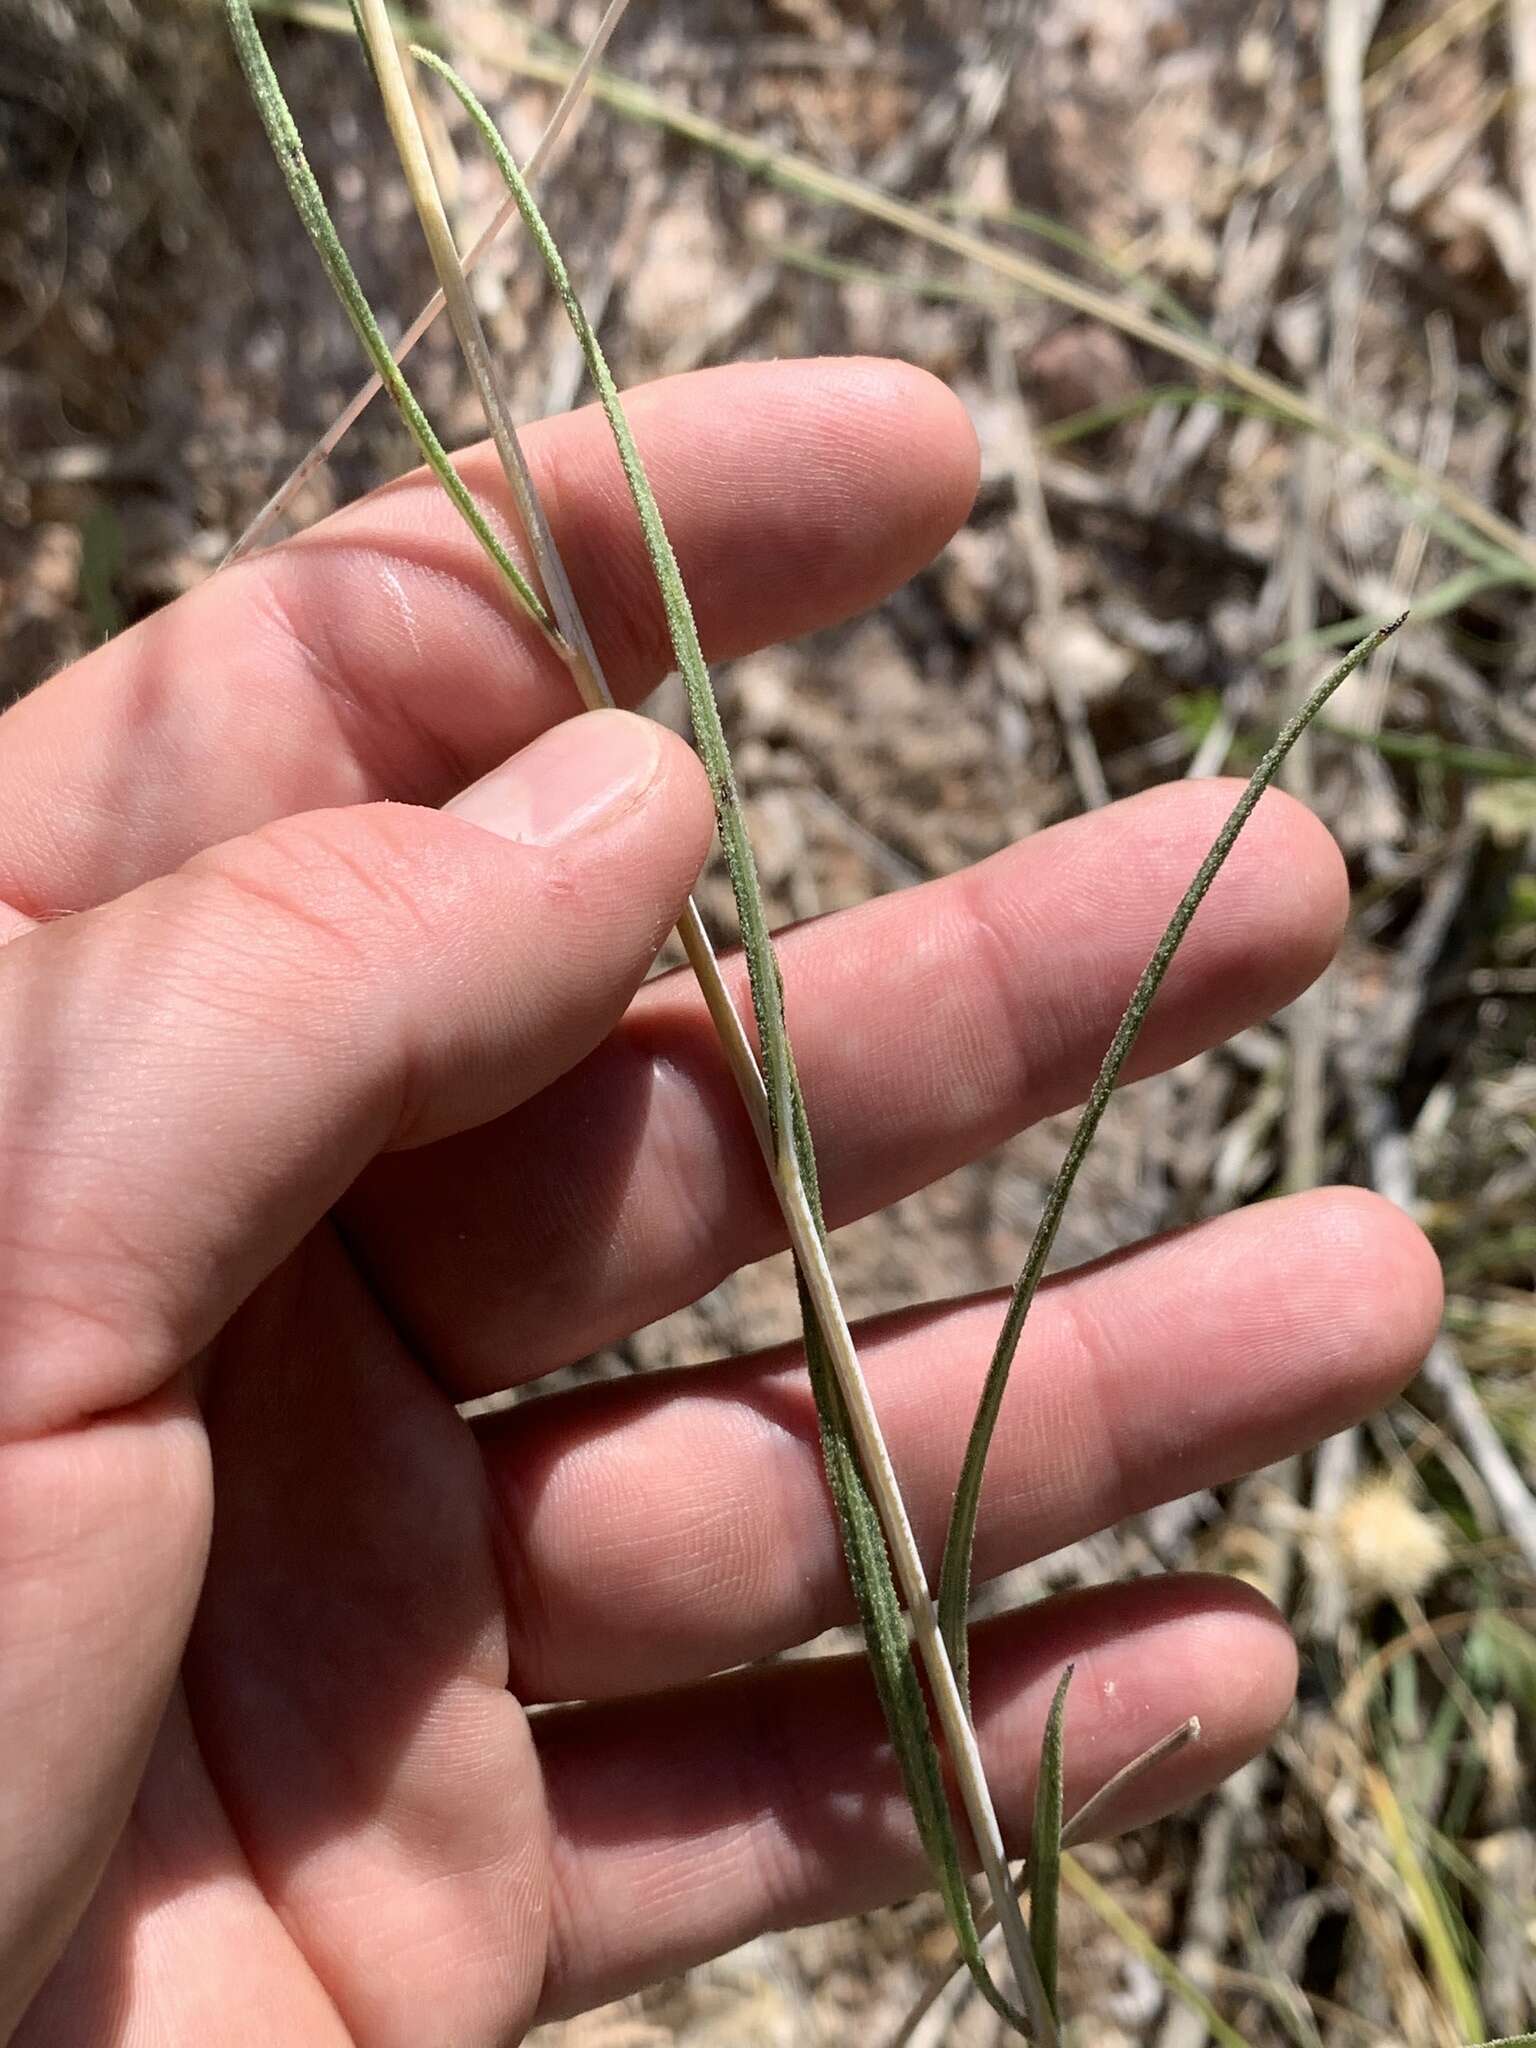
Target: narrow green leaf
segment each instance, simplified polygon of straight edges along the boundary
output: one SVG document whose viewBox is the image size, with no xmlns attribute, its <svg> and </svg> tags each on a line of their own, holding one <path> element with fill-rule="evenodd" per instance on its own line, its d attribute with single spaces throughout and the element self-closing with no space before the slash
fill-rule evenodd
<svg viewBox="0 0 1536 2048">
<path fill-rule="evenodd" d="M 1485 779 L 1523 781 L 1536 780 L 1536 758 L 1497 750 L 1463 746 L 1441 740 L 1437 735 L 1386 730 L 1373 732 L 1326 719 L 1319 724 L 1319 731 L 1372 749 L 1387 759 L 1421 764 L 1447 773 Z"/>
<path fill-rule="evenodd" d="M 1412 609 L 1419 623 L 1448 614 L 1479 594 L 1529 580 L 1521 564 L 1513 558 L 1490 557 L 1453 574 L 1429 590 L 1415 596 Z M 1260 665 L 1270 668 L 1287 668 L 1297 661 L 1335 646 L 1351 644 L 1379 622 L 1379 615 L 1356 615 L 1298 636 L 1267 650 Z"/>
<path fill-rule="evenodd" d="M 1059 1847 L 1063 1850 L 1093 1837 L 1103 1818 L 1127 1790 L 1200 1735 L 1199 1718 L 1193 1716 L 1164 1735 L 1119 1770 L 1092 1794 L 1061 1829 Z M 960 1955 L 936 1974 L 914 2004 L 888 2048 L 904 2048 L 965 1962 Z M 989 1910 L 981 1912 L 975 1922 L 983 1940 L 996 1923 Z"/>
<path fill-rule="evenodd" d="M 942 1564 L 938 1601 L 940 1622 L 956 1668 L 964 1683 L 972 1550 L 985 1463 L 1017 1347 L 1078 1172 L 1159 987 L 1193 919 L 1249 817 L 1296 741 L 1342 682 L 1403 623 L 1400 617 L 1371 634 L 1325 677 L 1283 729 L 1258 766 L 1177 907 L 1131 997 L 1050 1190 L 1022 1272 L 1014 1290 L 987 1374 L 956 1490 Z"/>
<path fill-rule="evenodd" d="M 123 534 L 121 521 L 112 505 L 100 499 L 91 505 L 79 522 L 81 550 L 78 589 L 79 598 L 99 640 L 106 641 L 122 630 L 125 621 L 116 592 L 116 581 L 122 565 Z"/>
<path fill-rule="evenodd" d="M 1052 2009 L 1057 2012 L 1059 1903 L 1064 1809 L 1064 1713 L 1074 1667 L 1069 1663 L 1059 1681 L 1045 1725 L 1035 1796 L 1030 1863 L 1030 1934 L 1039 1973 Z"/>
<path fill-rule="evenodd" d="M 941 201 L 932 209 L 937 213 L 1017 229 L 1071 253 L 1110 275 L 1148 308 L 1198 338 L 1205 338 L 1200 321 L 1156 275 L 1123 260 L 1048 214 L 1007 204 L 997 205 L 955 197 Z"/>
<path fill-rule="evenodd" d="M 764 240 L 756 244 L 767 259 L 814 276 L 841 283 L 868 283 L 893 293 L 951 303 L 973 304 L 995 312 L 999 308 L 999 293 L 961 279 L 914 277 L 853 260 L 836 257 L 806 245 Z"/>
<path fill-rule="evenodd" d="M 295 208 L 317 250 L 331 282 L 379 378 L 390 395 L 425 460 L 522 608 L 547 632 L 549 621 L 541 600 L 491 527 L 457 472 L 399 368 L 342 245 L 256 23 L 249 0 L 223 0 L 237 55 Z"/>
</svg>

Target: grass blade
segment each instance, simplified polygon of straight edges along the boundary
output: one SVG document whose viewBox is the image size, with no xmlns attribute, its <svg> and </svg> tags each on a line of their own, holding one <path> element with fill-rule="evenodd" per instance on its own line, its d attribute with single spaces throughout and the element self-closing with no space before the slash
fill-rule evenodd
<svg viewBox="0 0 1536 2048">
<path fill-rule="evenodd" d="M 1288 722 L 1261 761 L 1175 911 L 1131 997 L 1050 1190 L 1020 1278 L 1015 1286 L 986 1378 L 955 1496 L 940 1577 L 939 1614 L 949 1652 L 964 1683 L 966 1617 L 970 1599 L 971 1559 L 984 1467 L 1014 1356 L 1078 1172 L 1159 987 L 1199 907 L 1251 813 L 1301 734 L 1336 690 L 1403 622 L 1401 617 L 1371 634 L 1328 674 Z"/>
<path fill-rule="evenodd" d="M 1432 589 L 1415 595 L 1412 606 L 1416 622 L 1422 623 L 1448 614 L 1478 595 L 1528 581 L 1521 564 L 1511 559 L 1501 564 L 1495 557 L 1449 576 Z M 1365 634 L 1387 614 L 1385 606 L 1373 616 L 1357 615 L 1310 631 L 1267 650 L 1260 665 L 1267 668 L 1283 668 L 1339 645 L 1347 646 Z"/>
<path fill-rule="evenodd" d="M 1536 758 L 1502 751 L 1462 746 L 1439 739 L 1437 735 L 1386 730 L 1372 732 L 1327 719 L 1317 728 L 1333 737 L 1372 749 L 1384 758 L 1426 766 L 1444 773 L 1496 780 L 1530 781 L 1536 778 Z"/>
<path fill-rule="evenodd" d="M 1030 1862 L 1030 1933 L 1039 1975 L 1053 2011 L 1058 2013 L 1058 1945 L 1064 1793 L 1064 1712 L 1074 1667 L 1068 1664 L 1059 1681 L 1046 1722 L 1035 1795 Z"/>
<path fill-rule="evenodd" d="M 817 202 L 844 206 L 916 239 L 945 250 L 1090 319 L 1103 322 L 1270 407 L 1290 424 L 1361 454 L 1413 500 L 1436 509 L 1436 522 L 1471 558 L 1485 558 L 1491 549 L 1522 564 L 1526 581 L 1536 580 L 1536 540 L 1483 504 L 1472 493 L 1404 455 L 1379 434 L 1337 417 L 1325 407 L 1262 369 L 1245 364 L 1202 335 L 1194 335 L 1050 265 L 1000 245 L 854 177 L 829 169 L 812 159 L 745 136 L 630 79 L 599 70 L 591 80 L 592 93 L 627 118 L 658 126 L 759 176 Z M 571 59 L 546 48 L 507 56 L 507 66 L 525 76 L 562 84 L 570 75 Z"/>
<path fill-rule="evenodd" d="M 1475 2042 L 1481 2040 L 1484 2031 L 1480 2005 L 1465 1967 L 1441 1890 L 1414 1843 L 1408 1819 L 1384 1773 L 1369 1767 L 1365 1775 L 1366 1788 L 1388 1843 L 1396 1870 L 1413 1907 L 1413 1915 L 1437 1985 L 1458 2029 Z"/>
<path fill-rule="evenodd" d="M 489 148 L 539 250 L 578 340 L 613 434 L 663 603 L 701 757 L 709 779 L 746 951 L 774 1148 L 774 1182 L 795 1252 L 805 1315 L 807 1357 L 824 1439 L 832 1441 L 827 1463 L 880 1693 L 919 1827 L 971 1964 L 991 2001 L 1017 2025 L 1021 2023 L 986 1976 L 943 1789 L 942 1773 L 907 1646 L 900 1601 L 905 1599 L 969 1819 L 1036 2039 L 1053 2048 L 1059 2035 L 1039 1981 L 970 1720 L 945 1648 L 910 1523 L 827 1263 L 813 1148 L 785 1023 L 783 988 L 733 770 L 686 590 L 606 361 L 549 231 L 495 125 L 468 87 L 436 53 L 417 47 L 415 58 L 441 76 L 460 101 Z"/>
<path fill-rule="evenodd" d="M 249 0 L 224 0 L 226 15 L 241 66 L 294 205 L 319 254 L 328 275 L 381 381 L 393 400 L 425 460 L 524 611 L 550 638 L 550 620 L 544 605 L 489 524 L 451 462 L 397 364 L 342 245 L 258 29 Z"/>
<path fill-rule="evenodd" d="M 1217 2048 L 1252 2048 L 1252 2044 L 1224 2019 L 1206 1995 L 1160 1947 L 1105 1888 L 1098 1883 L 1073 1856 L 1063 1857 L 1063 1873 L 1067 1883 L 1134 1954 L 1143 1960 L 1173 1996 L 1201 2018 Z"/>
<path fill-rule="evenodd" d="M 1320 403 L 1258 367 L 1245 364 L 1213 342 L 1035 259 L 970 232 L 962 226 L 813 160 L 755 140 L 616 73 L 598 70 L 590 75 L 591 92 L 625 118 L 656 126 L 814 202 L 842 206 L 961 257 L 1024 289 L 1112 327 L 1245 394 L 1288 424 L 1362 456 L 1417 505 L 1415 515 L 1475 560 L 1519 563 L 1521 581 L 1536 582 L 1536 539 L 1484 505 L 1472 493 L 1405 455 L 1378 433 L 1335 415 Z M 507 69 L 564 88 L 579 68 L 579 52 L 562 50 L 557 39 L 543 34 L 540 48 L 502 54 Z M 348 28 L 347 7 L 322 0 L 264 0 L 271 9 L 335 31 Z"/>
<path fill-rule="evenodd" d="M 255 547 L 333 452 L 388 381 L 376 367 L 374 375 L 363 385 L 337 418 L 271 495 L 228 551 L 221 566 L 229 566 Z M 610 0 L 600 22 L 566 80 L 561 95 L 523 170 L 530 184 L 537 182 L 625 11 L 630 0 Z M 446 306 L 445 293 L 440 289 L 419 312 L 390 356 L 396 366 L 401 366 Z M 516 214 L 515 204 L 509 197 L 483 229 L 464 258 L 463 269 L 472 271 Z M 431 25 L 417 20 L 410 24 L 410 33 L 423 34 Z M 395 17 L 397 29 L 405 26 Z"/>
</svg>

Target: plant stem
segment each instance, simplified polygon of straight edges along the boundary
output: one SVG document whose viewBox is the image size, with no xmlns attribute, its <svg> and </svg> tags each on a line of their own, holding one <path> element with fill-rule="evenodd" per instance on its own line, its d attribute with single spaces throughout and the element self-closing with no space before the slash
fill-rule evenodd
<svg viewBox="0 0 1536 2048">
<path fill-rule="evenodd" d="M 1013 1967 L 1041 2048 L 1056 2048 L 1059 2036 L 1025 1928 L 975 1734 L 943 1634 L 892 1462 L 832 1277 L 811 1177 L 815 1169 L 783 1013 L 782 986 L 732 765 L 683 581 L 609 369 L 558 251 L 522 177 L 485 109 L 445 61 L 420 46 L 412 54 L 444 79 L 474 121 L 512 192 L 561 298 L 605 410 L 639 517 L 688 695 L 697 741 L 714 797 L 720 834 L 741 920 L 765 1072 L 768 1128 L 759 1130 L 773 1185 L 820 1340 L 824 1343 L 865 1484 L 874 1503 L 930 1686 L 967 1815 Z"/>
<path fill-rule="evenodd" d="M 560 648 L 587 709 L 610 707 L 615 701 L 573 592 L 495 372 L 488 343 L 443 204 L 384 0 L 356 0 L 360 25 L 407 182 L 440 283 L 438 304 L 445 305 L 479 396 L 503 470 L 523 518 L 560 631 Z M 714 951 L 695 900 L 689 897 L 677 933 L 695 975 L 760 1144 L 770 1146 L 766 1092 L 744 1027 L 723 983 Z M 598 33 L 610 32 L 629 0 L 612 0 Z M 510 196 L 501 218 L 518 210 Z"/>
</svg>

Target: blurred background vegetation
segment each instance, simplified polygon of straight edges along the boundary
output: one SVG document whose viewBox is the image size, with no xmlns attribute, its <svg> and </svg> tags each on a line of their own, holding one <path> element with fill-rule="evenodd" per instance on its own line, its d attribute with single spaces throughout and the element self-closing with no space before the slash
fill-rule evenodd
<svg viewBox="0 0 1536 2048">
<path fill-rule="evenodd" d="M 736 665 L 725 690 L 766 877 L 781 916 L 808 916 L 951 869 L 1049 821 L 1166 778 L 1246 765 L 1352 622 L 1417 606 L 1390 659 L 1347 687 L 1292 778 L 1344 844 L 1356 888 L 1349 940 L 1325 986 L 1278 1020 L 1118 1101 L 1063 1236 L 1063 1262 L 1269 1192 L 1332 1178 L 1372 1184 L 1416 1211 L 1444 1257 L 1450 1299 L 1444 1338 L 1409 1395 L 1367 1426 L 1218 1494 L 1201 1493 L 1014 1574 L 993 1600 L 1190 1563 L 1244 1574 L 1291 1612 L 1304 1648 L 1302 1697 L 1277 1747 L 1199 1809 L 1081 1858 L 1092 1885 L 1065 1900 L 1064 1997 L 1076 2044 L 1458 2044 L 1536 2020 L 1536 1810 L 1528 1757 L 1536 1710 L 1536 996 L 1536 424 L 1530 340 L 1536 285 L 1536 0 L 666 0 L 634 6 L 609 56 L 632 89 L 597 99 L 547 187 L 549 215 L 622 382 L 736 356 L 875 349 L 925 364 L 961 392 L 981 433 L 985 475 L 974 518 L 939 562 L 872 618 Z M 202 577 L 359 381 L 358 354 L 287 205 L 208 0 L 0 0 L 0 680 L 13 695 Z M 766 1940 L 679 1983 L 540 2035 L 553 2048 L 889 2040 L 949 1943 L 937 1908 L 921 1899 L 890 1915 Z M 275 55 L 368 292 L 402 327 L 431 283 L 340 6 L 289 0 L 265 16 Z M 1050 1125 L 840 1239 L 850 1310 L 1011 1281 L 1064 1133 Z M 425 0 L 421 11 L 526 152 L 595 7 Z M 581 368 L 536 266 L 510 240 L 478 287 L 523 418 L 576 402 Z M 584 1369 L 612 1374 L 781 1337 L 796 1320 L 782 1262 L 770 1261 Z M 302 502 L 306 520 L 406 465 L 400 430 L 376 408 Z M 417 385 L 451 445 L 477 430 L 446 336 L 422 347 Z M 471 233 L 496 203 L 488 171 L 448 124 L 437 139 L 457 215 Z M 988 2042 L 992 2015 L 964 1998 L 936 2006 L 913 2039 Z M 860 183 L 909 203 L 902 225 L 873 218 Z M 1388 475 L 1375 436 L 1416 472 Z"/>
</svg>

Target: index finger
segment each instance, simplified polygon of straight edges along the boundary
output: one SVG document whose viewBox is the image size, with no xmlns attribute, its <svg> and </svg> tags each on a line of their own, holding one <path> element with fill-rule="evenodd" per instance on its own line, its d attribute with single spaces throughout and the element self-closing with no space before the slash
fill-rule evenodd
<svg viewBox="0 0 1536 2048">
<path fill-rule="evenodd" d="M 569 677 L 509 601 L 436 483 L 421 471 L 205 585 L 51 681 L 0 719 L 0 897 L 35 917 L 92 906 L 181 863 L 203 848 L 292 812 L 386 797 L 437 804 L 577 707 Z M 890 361 L 833 359 L 708 370 L 642 388 L 625 401 L 713 658 L 725 659 L 844 618 L 886 594 L 927 562 L 967 513 L 976 483 L 976 441 L 957 399 L 926 373 Z M 664 622 L 605 421 L 594 407 L 529 429 L 526 453 L 616 696 L 632 704 L 671 666 Z M 492 451 L 481 445 L 460 460 L 470 487 L 505 517 L 505 497 Z"/>
</svg>

